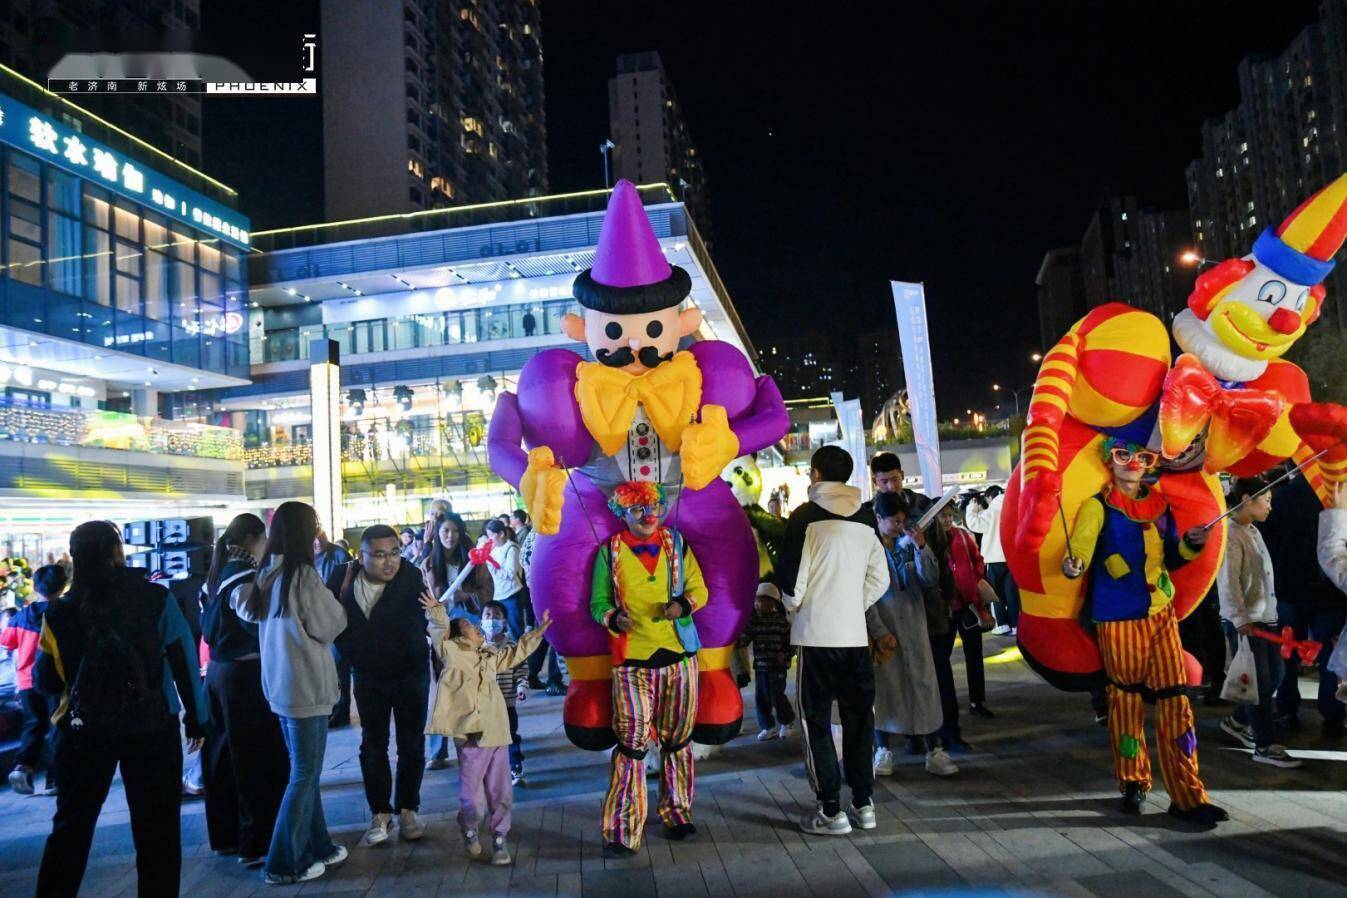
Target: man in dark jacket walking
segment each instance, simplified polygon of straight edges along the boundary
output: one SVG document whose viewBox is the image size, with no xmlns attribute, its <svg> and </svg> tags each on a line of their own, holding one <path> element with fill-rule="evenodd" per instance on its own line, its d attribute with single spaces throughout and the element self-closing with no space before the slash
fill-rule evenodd
<svg viewBox="0 0 1347 898">
<path fill-rule="evenodd" d="M 1273 503 L 1277 513 L 1265 522 L 1255 524 L 1263 536 L 1273 563 L 1274 583 L 1279 624 L 1293 627 L 1296 640 L 1313 639 L 1326 646 L 1317 659 L 1318 678 L 1317 705 L 1326 735 L 1335 736 L 1343 733 L 1347 707 L 1335 698 L 1339 678 L 1326 666 L 1333 639 L 1341 630 L 1347 617 L 1347 599 L 1324 574 L 1317 560 L 1318 518 L 1323 506 L 1305 478 L 1294 476 L 1273 489 Z M 1284 731 L 1299 729 L 1298 713 L 1301 701 L 1296 663 L 1288 663 L 1276 697 L 1278 724 Z"/>
<path fill-rule="evenodd" d="M 419 601 L 425 588 L 419 569 L 402 559 L 398 533 L 387 525 L 375 525 L 364 532 L 358 559 L 335 569 L 328 583 L 347 612 L 348 628 L 336 641 L 340 655 L 351 663 L 354 674 L 354 695 L 361 721 L 360 761 L 366 796 L 374 817 L 361 842 L 368 847 L 385 841 L 391 836 L 396 809 L 400 836 L 405 840 L 419 839 L 424 832 L 417 818 L 424 761 L 424 730 L 428 706 L 429 654 L 426 617 Z M 388 750 L 390 721 L 395 727 L 398 757 L 395 795 Z"/>
</svg>

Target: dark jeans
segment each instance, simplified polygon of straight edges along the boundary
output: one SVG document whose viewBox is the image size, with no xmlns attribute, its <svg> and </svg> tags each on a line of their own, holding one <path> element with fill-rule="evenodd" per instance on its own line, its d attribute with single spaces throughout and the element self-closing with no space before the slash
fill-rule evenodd
<svg viewBox="0 0 1347 898">
<path fill-rule="evenodd" d="M 979 704 L 986 702 L 985 671 L 983 657 L 983 631 L 978 627 L 966 630 L 959 624 L 972 618 L 973 611 L 965 610 L 951 614 L 950 621 L 951 635 L 956 629 L 962 642 L 968 688 L 969 702 L 973 704 Z"/>
<path fill-rule="evenodd" d="M 526 630 L 525 613 L 525 606 L 528 601 L 528 595 L 522 590 L 500 601 L 506 610 L 507 618 L 507 630 L 513 640 L 517 641 Z"/>
<path fill-rule="evenodd" d="M 1017 627 L 1020 610 L 1020 599 L 1018 589 L 1005 561 L 986 564 L 986 573 L 988 581 L 995 591 L 1000 601 L 993 604 L 998 623 L 1013 628 Z"/>
<path fill-rule="evenodd" d="M 98 819 L 114 776 L 120 766 L 136 853 L 139 897 L 176 898 L 179 892 L 181 861 L 181 839 L 179 809 L 182 772 L 182 748 L 176 719 L 148 733 L 112 738 L 98 738 L 89 733 L 69 731 L 57 760 L 59 787 L 51 834 L 46 842 L 39 871 L 36 893 L 38 897 L 71 898 L 78 893 L 85 870 Z"/>
<path fill-rule="evenodd" d="M 427 719 L 429 682 L 425 672 L 389 679 L 363 675 L 357 672 L 354 686 L 355 700 L 360 712 L 361 730 L 360 762 L 366 797 L 372 813 L 392 813 L 396 810 L 419 810 L 420 790 L 425 764 L 425 744 L 423 738 Z M 395 730 L 398 759 L 395 796 L 389 756 L 390 718 Z"/>
<path fill-rule="evenodd" d="M 328 719 L 324 717 L 281 718 L 290 761 L 288 782 L 273 832 L 265 872 L 279 876 L 297 876 L 314 863 L 335 853 L 336 847 L 327 830 L 320 792 L 320 781 L 326 745 Z"/>
<path fill-rule="evenodd" d="M 514 706 L 507 706 L 507 713 L 512 743 L 509 749 L 510 766 L 512 773 L 522 772 L 523 768 L 524 755 L 522 749 L 522 740 L 518 731 L 519 720 L 517 710 Z"/>
<path fill-rule="evenodd" d="M 955 634 L 955 629 L 952 625 L 945 634 L 933 634 L 929 636 L 938 688 L 941 700 L 943 723 L 938 733 L 947 748 L 953 742 L 962 740 L 959 718 L 959 705 L 951 663 L 951 656 Z"/>
<path fill-rule="evenodd" d="M 755 708 L 760 729 L 766 730 L 781 725 L 789 726 L 795 722 L 795 712 L 786 693 L 787 683 L 787 670 L 756 670 L 754 674 L 755 680 Z"/>
<path fill-rule="evenodd" d="M 207 827 L 212 849 L 236 847 L 240 857 L 255 858 L 267 855 L 275 822 L 288 781 L 289 758 L 279 718 L 272 712 L 262 691 L 260 660 L 210 661 L 205 684 L 214 729 L 202 751 Z"/>
<path fill-rule="evenodd" d="M 542 643 L 528 659 L 528 676 L 530 681 L 538 681 L 545 662 L 548 666 L 549 673 L 545 685 L 562 685 L 563 681 L 559 658 L 555 650 L 545 638 Z"/>
<path fill-rule="evenodd" d="M 871 802 L 874 780 L 873 766 L 875 678 L 873 664 L 867 647 L 818 647 L 804 646 L 799 649 L 797 668 L 797 693 L 802 721 L 806 769 L 815 792 L 827 815 L 835 815 L 840 809 L 840 791 L 843 775 L 851 790 L 853 804 L 860 808 Z M 833 702 L 837 704 L 843 735 L 842 772 L 839 768 L 831 730 Z"/>
<path fill-rule="evenodd" d="M 336 665 L 339 682 L 339 698 L 330 715 L 330 721 L 344 725 L 350 723 L 351 684 L 353 673 L 351 663 L 340 655 L 335 645 L 330 648 Z"/>
<path fill-rule="evenodd" d="M 1252 634 L 1249 640 L 1254 662 L 1259 699 L 1257 705 L 1239 704 L 1233 715 L 1238 722 L 1252 726 L 1255 745 L 1259 748 L 1265 748 L 1277 741 L 1273 710 L 1274 704 L 1273 693 L 1283 674 L 1283 661 L 1278 647 L 1272 643 Z M 1232 658 L 1237 651 L 1239 639 L 1237 629 L 1228 621 L 1221 621 Z M 1254 629 L 1269 629 L 1256 625 Z"/>
<path fill-rule="evenodd" d="M 1342 629 L 1347 612 L 1347 604 L 1339 598 L 1325 602 L 1313 601 L 1294 603 L 1278 602 L 1279 624 L 1293 627 L 1296 638 L 1302 640 L 1308 637 L 1322 643 L 1323 647 L 1318 657 L 1319 681 L 1317 706 L 1324 723 L 1342 724 L 1347 713 L 1347 707 L 1334 697 L 1339 678 L 1326 667 L 1334 639 Z M 1277 695 L 1277 712 L 1284 716 L 1294 716 L 1298 713 L 1300 702 L 1297 664 L 1287 664 Z"/>
<path fill-rule="evenodd" d="M 59 700 L 36 689 L 28 689 L 17 692 L 23 717 L 19 748 L 16 757 L 16 763 L 34 770 L 40 769 L 43 765 L 44 742 L 48 751 L 46 783 L 48 787 L 59 785 L 55 774 L 56 756 L 65 737 L 66 730 L 52 725 L 49 719 Z"/>
</svg>

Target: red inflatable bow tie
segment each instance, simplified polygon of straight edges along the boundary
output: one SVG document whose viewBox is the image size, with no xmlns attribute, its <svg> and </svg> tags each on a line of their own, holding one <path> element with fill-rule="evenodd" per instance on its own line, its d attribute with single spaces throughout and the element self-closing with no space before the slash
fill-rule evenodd
<svg viewBox="0 0 1347 898">
<path fill-rule="evenodd" d="M 1285 626 L 1279 633 L 1255 628 L 1251 630 L 1252 634 L 1280 646 L 1280 653 L 1284 659 L 1289 660 L 1293 655 L 1298 653 L 1303 664 L 1309 665 L 1315 662 L 1322 647 L 1321 643 L 1310 640 L 1295 640 L 1293 630 L 1290 626 Z"/>
<path fill-rule="evenodd" d="M 1204 468 L 1210 473 L 1221 471 L 1245 456 L 1263 441 L 1273 429 L 1286 404 L 1279 395 L 1262 390 L 1222 387 L 1194 356 L 1183 354 L 1166 377 L 1162 394 L 1159 418 L 1163 456 L 1173 459 L 1182 454 L 1204 428 L 1208 427 Z"/>
<path fill-rule="evenodd" d="M 491 555 L 491 545 L 484 545 L 470 549 L 468 553 L 469 561 L 472 564 L 478 566 L 489 564 L 493 567 L 499 569 L 500 565 Z"/>
</svg>

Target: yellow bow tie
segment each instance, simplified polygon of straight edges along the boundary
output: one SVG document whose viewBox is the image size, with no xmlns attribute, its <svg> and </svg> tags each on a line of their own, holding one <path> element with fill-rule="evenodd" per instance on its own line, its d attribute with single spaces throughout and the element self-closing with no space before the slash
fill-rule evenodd
<svg viewBox="0 0 1347 898">
<path fill-rule="evenodd" d="M 675 353 L 673 359 L 643 374 L 634 376 L 624 371 L 593 362 L 583 362 L 578 365 L 575 392 L 585 426 L 606 454 L 614 455 L 626 445 L 638 403 L 642 406 L 657 435 L 673 452 L 679 449 L 684 428 L 693 421 L 701 402 L 702 376 L 695 358 L 689 351 Z"/>
</svg>

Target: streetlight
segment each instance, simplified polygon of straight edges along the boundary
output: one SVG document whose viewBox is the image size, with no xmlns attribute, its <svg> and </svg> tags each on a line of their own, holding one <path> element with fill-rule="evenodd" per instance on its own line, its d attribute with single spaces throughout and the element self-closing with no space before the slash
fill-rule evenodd
<svg viewBox="0 0 1347 898">
<path fill-rule="evenodd" d="M 1186 265 L 1199 267 L 1216 264 L 1214 260 L 1207 259 L 1195 250 L 1190 249 L 1183 252 L 1179 257 L 1179 261 Z"/>
<path fill-rule="evenodd" d="M 1033 352 L 1030 357 L 1032 362 L 1036 363 L 1042 361 L 1043 355 L 1038 352 Z"/>
<path fill-rule="evenodd" d="M 999 383 L 993 383 L 992 386 L 992 390 L 995 391 L 1000 391 L 1001 387 Z"/>
</svg>

